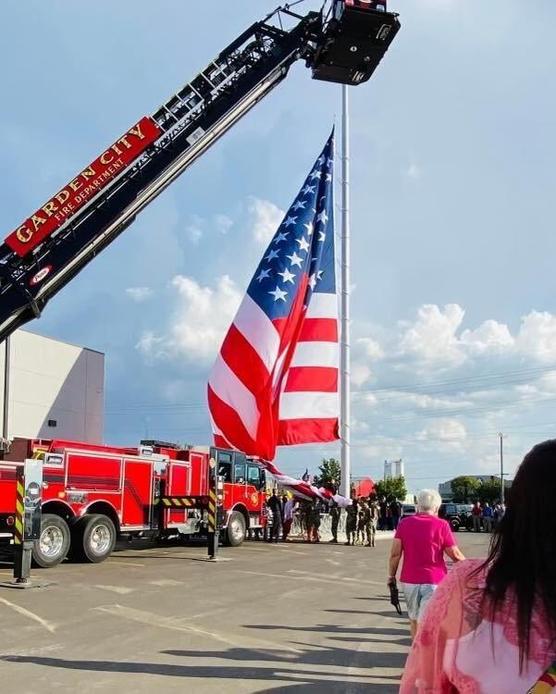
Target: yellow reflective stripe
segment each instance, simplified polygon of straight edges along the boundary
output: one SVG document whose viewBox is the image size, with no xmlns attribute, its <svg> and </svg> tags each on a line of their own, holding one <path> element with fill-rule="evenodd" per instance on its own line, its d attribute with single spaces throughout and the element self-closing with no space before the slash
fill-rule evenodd
<svg viewBox="0 0 556 694">
<path fill-rule="evenodd" d="M 24 485 L 18 479 L 16 487 L 17 494 L 19 497 L 23 497 L 24 495 Z"/>
<path fill-rule="evenodd" d="M 166 506 L 174 506 L 179 508 L 184 507 L 190 508 L 195 507 L 197 503 L 196 499 L 188 497 L 172 497 L 168 498 L 163 498 L 162 503 Z"/>
</svg>

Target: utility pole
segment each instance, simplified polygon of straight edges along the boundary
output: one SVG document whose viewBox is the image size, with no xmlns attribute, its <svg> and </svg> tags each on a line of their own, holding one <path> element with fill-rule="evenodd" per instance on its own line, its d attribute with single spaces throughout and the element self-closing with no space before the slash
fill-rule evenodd
<svg viewBox="0 0 556 694">
<path fill-rule="evenodd" d="M 350 149 L 349 144 L 349 108 L 348 89 L 347 85 L 342 85 L 342 219 L 341 242 L 342 251 L 341 258 L 341 318 L 340 373 L 341 389 L 340 418 L 341 424 L 341 483 L 340 494 L 346 497 L 350 496 L 351 465 L 350 456 L 350 316 L 350 253 L 349 166 Z"/>
<path fill-rule="evenodd" d="M 504 461 L 503 438 L 503 434 L 499 432 L 500 457 L 500 477 L 501 483 L 500 481 L 501 486 L 500 491 L 500 501 L 503 505 L 505 502 L 505 494 L 504 471 Z"/>
</svg>

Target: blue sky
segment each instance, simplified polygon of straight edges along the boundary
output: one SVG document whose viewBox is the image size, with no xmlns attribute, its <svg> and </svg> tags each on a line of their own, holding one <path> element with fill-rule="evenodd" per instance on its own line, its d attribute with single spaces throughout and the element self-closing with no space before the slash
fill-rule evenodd
<svg viewBox="0 0 556 694">
<path fill-rule="evenodd" d="M 497 431 L 504 431 L 510 472 L 534 442 L 554 435 L 556 393 L 556 307 L 553 263 L 556 241 L 553 231 L 556 145 L 556 100 L 552 88 L 556 62 L 553 40 L 556 6 L 547 0 L 537 0 L 534 12 L 518 0 L 397 0 L 404 28 L 371 83 L 352 90 L 354 475 L 380 476 L 384 458 L 403 457 L 412 488 L 430 485 L 461 472 L 497 472 Z M 145 436 L 200 443 L 209 440 L 204 394 L 209 367 L 264 246 L 324 142 L 339 111 L 339 88 L 313 81 L 301 62 L 275 91 L 139 217 L 138 221 L 59 295 L 29 329 L 107 352 L 106 441 L 131 442 Z M 0 219 L 7 234 L 140 117 L 153 111 L 247 26 L 275 7 L 267 0 L 206 3 L 132 0 L 79 4 L 56 0 L 6 0 L 0 9 L 1 24 L 10 27 L 0 47 L 3 69 L 3 107 L 0 114 Z M 278 459 L 288 473 L 302 472 L 338 450 L 330 445 L 284 451 Z"/>
</svg>

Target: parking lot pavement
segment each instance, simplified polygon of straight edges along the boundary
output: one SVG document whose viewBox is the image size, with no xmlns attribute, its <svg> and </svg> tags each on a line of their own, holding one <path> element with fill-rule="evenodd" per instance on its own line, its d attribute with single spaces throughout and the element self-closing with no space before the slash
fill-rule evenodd
<svg viewBox="0 0 556 694">
<path fill-rule="evenodd" d="M 204 561 L 206 548 L 165 545 L 121 549 L 102 565 L 65 564 L 47 571 L 34 571 L 34 576 L 53 585 L 28 591 L 0 590 L 1 653 L 0 676 L 4 691 L 32 694 L 67 692 L 113 694 L 186 691 L 237 693 L 252 692 L 395 692 L 409 644 L 406 618 L 399 618 L 390 605 L 384 582 L 390 541 L 386 539 L 372 548 L 325 544 L 309 545 L 294 542 L 276 545 L 255 542 L 221 550 L 222 560 L 212 564 Z M 458 537 L 469 556 L 483 556 L 486 550 L 487 537 L 462 534 Z M 0 562 L 0 581 L 11 577 L 10 564 Z"/>
</svg>

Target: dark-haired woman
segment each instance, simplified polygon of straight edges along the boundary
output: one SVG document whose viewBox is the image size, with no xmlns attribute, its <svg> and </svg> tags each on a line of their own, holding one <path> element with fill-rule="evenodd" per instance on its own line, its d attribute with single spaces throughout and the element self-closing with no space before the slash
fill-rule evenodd
<svg viewBox="0 0 556 694">
<path fill-rule="evenodd" d="M 406 665 L 400 690 L 400 694 L 441 694 L 446 692 L 524 694 L 534 687 L 534 691 L 556 691 L 556 516 L 553 499 L 556 493 L 556 439 L 535 446 L 525 457 L 517 473 L 510 492 L 506 511 L 497 528 L 487 560 L 469 560 L 456 565 L 431 598 Z"/>
</svg>

